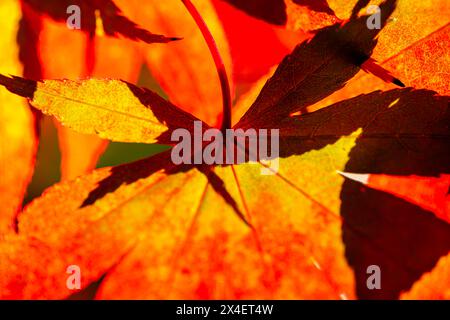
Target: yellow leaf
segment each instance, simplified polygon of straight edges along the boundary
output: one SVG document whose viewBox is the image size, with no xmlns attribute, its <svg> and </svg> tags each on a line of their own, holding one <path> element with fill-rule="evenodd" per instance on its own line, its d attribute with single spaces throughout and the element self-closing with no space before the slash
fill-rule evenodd
<svg viewBox="0 0 450 320">
<path fill-rule="evenodd" d="M 16 77 L 10 78 L 0 75 L 0 82 L 13 92 L 28 98 L 32 105 L 46 114 L 55 116 L 61 123 L 81 133 L 90 134 L 97 134 L 102 138 L 120 142 L 163 143 L 169 143 L 169 138 L 166 134 L 171 132 L 169 128 L 192 127 L 195 118 L 179 109 L 150 90 L 139 88 L 122 80 L 100 80 L 94 79 L 77 81 L 65 80 L 46 80 L 42 82 L 37 82 Z"/>
<path fill-rule="evenodd" d="M 142 62 L 138 45 L 131 41 L 103 36 L 96 36 L 92 38 L 86 33 L 68 29 L 65 23 L 58 23 L 47 17 L 42 17 L 42 28 L 38 45 L 42 67 L 43 79 L 50 79 L 64 78 L 73 79 L 82 79 L 89 77 L 122 79 L 136 84 Z M 63 126 L 57 125 L 58 130 L 59 144 L 61 151 L 61 173 L 62 179 L 70 179 L 90 171 L 95 168 L 98 159 L 108 145 L 108 141 L 101 139 L 95 135 L 85 135 Z"/>
<path fill-rule="evenodd" d="M 34 117 L 24 98 L 12 95 L 4 88 L 0 88 L 0 134 L 1 138 L 0 147 L 0 234 L 7 231 L 11 231 L 14 224 L 15 216 L 20 209 L 27 185 L 31 178 L 33 170 L 36 147 L 36 141 L 34 123 Z M 5 0 L 0 3 L 0 28 L 2 32 L 0 39 L 0 72 L 14 74 L 22 74 L 22 67 L 18 58 L 18 47 L 16 41 L 17 30 L 20 17 L 20 7 L 16 0 Z"/>
</svg>

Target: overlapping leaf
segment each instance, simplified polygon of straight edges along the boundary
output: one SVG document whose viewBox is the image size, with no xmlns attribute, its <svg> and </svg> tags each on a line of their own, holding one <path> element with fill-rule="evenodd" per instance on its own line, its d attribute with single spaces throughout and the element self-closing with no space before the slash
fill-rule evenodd
<svg viewBox="0 0 450 320">
<path fill-rule="evenodd" d="M 187 11 L 181 1 L 156 1 L 146 6 L 142 6 L 142 2 L 138 0 L 123 1 L 123 7 L 128 10 L 133 17 L 143 25 L 162 33 L 175 33 L 182 34 L 184 40 L 162 47 L 153 46 L 143 49 L 143 55 L 151 73 L 172 102 L 184 110 L 189 112 L 213 127 L 218 124 L 220 116 L 222 100 L 221 92 L 219 84 L 211 86 L 209 81 L 217 81 L 217 74 L 214 63 L 200 31 Z M 209 28 L 217 43 L 229 76 L 232 69 L 231 57 L 227 39 L 213 5 L 210 0 L 196 1 L 196 6 Z"/>
<path fill-rule="evenodd" d="M 425 88 L 436 91 L 441 94 L 448 95 L 449 69 L 449 54 L 445 45 L 450 35 L 450 18 L 450 7 L 447 1 L 424 1 L 412 3 L 406 0 L 398 2 L 396 11 L 380 34 L 377 46 L 374 50 L 372 57 L 379 62 L 381 66 L 391 71 L 408 86 L 419 88 Z M 386 83 L 370 74 L 360 71 L 345 87 L 311 107 L 311 111 L 363 93 L 367 93 L 377 90 L 388 90 L 395 87 L 391 84 Z M 348 11 L 346 15 L 351 13 L 350 0 L 349 7 L 343 11 Z M 434 23 L 429 23 L 432 16 Z M 344 6 L 338 6 L 342 11 Z M 330 5 L 334 6 L 331 0 Z"/>
<path fill-rule="evenodd" d="M 172 129 L 189 125 L 195 118 L 174 106 L 150 90 L 140 88 L 121 80 L 97 80 L 93 79 L 77 81 L 63 80 L 47 80 L 43 82 L 37 82 L 16 77 L 10 78 L 0 75 L 0 84 L 4 85 L 7 89 L 21 96 L 28 98 L 31 104 L 46 114 L 53 115 L 63 124 L 85 134 L 97 134 L 103 138 L 119 142 L 169 143 L 171 138 L 167 135 Z"/>
<path fill-rule="evenodd" d="M 375 29 L 371 30 L 366 28 L 366 16 L 352 20 L 343 27 L 336 25 L 325 28 L 318 32 L 314 38 L 301 44 L 289 55 L 281 63 L 271 79 L 267 83 L 250 109 L 243 117 L 240 122 L 242 127 L 247 127 L 249 122 L 253 126 L 258 122 L 284 118 L 297 111 L 303 110 L 308 106 L 326 97 L 344 86 L 359 70 L 359 66 L 367 60 L 376 44 L 375 38 L 380 30 Z M 395 8 L 395 2 L 382 3 L 383 26 Z M 298 63 L 309 59 L 310 63 Z"/>
<path fill-rule="evenodd" d="M 450 197 L 448 194 L 450 183 L 450 177 L 444 174 L 438 177 L 410 176 L 399 176 L 379 174 L 358 174 L 341 172 L 342 175 L 354 181 L 357 181 L 370 188 L 392 194 L 398 197 L 414 204 L 428 211 L 432 212 L 439 218 L 450 223 Z"/>
<path fill-rule="evenodd" d="M 73 79 L 91 77 L 120 78 L 135 83 L 143 60 L 139 58 L 139 48 L 131 42 L 119 41 L 111 37 L 105 37 L 100 34 L 112 36 L 122 33 L 127 37 L 134 40 L 138 39 L 147 42 L 169 42 L 169 38 L 152 34 L 139 27 L 123 16 L 122 11 L 111 1 L 80 1 L 76 3 L 72 2 L 38 1 L 24 1 L 22 6 L 24 14 L 23 24 L 28 26 L 36 19 L 40 28 L 35 26 L 24 29 L 21 36 L 22 55 L 27 59 L 26 68 L 35 69 L 40 66 L 40 71 L 27 75 L 34 79 L 51 79 L 65 77 Z M 70 129 L 58 126 L 59 143 L 61 150 L 61 173 L 63 179 L 72 178 L 92 170 L 95 166 L 98 158 L 107 146 L 107 141 L 96 137 L 77 133 Z M 68 18 L 67 7 L 74 4 L 80 6 L 82 21 L 81 26 L 85 33 L 69 30 L 65 24 Z M 34 46 L 30 45 L 33 38 L 40 38 Z M 101 14 L 97 17 L 95 13 L 96 9 Z M 34 55 L 36 59 L 28 61 Z"/>
<path fill-rule="evenodd" d="M 283 26 L 287 24 L 291 26 L 295 24 L 301 24 L 302 30 L 313 30 L 333 23 L 339 20 L 335 15 L 333 11 L 328 4 L 326 0 L 266 0 L 262 1 L 246 0 L 224 0 L 227 2 L 253 16 L 273 24 Z"/>
<path fill-rule="evenodd" d="M 66 297 L 70 293 L 59 278 L 65 266 L 77 263 L 86 273 L 87 285 L 103 276 L 96 298 L 236 298 L 396 298 L 436 265 L 450 250 L 450 225 L 421 208 L 384 192 L 368 189 L 341 176 L 338 172 L 368 173 L 407 176 L 436 176 L 449 173 L 449 98 L 426 90 L 403 89 L 358 96 L 310 114 L 291 117 L 290 113 L 304 108 L 337 90 L 356 73 L 358 67 L 371 52 L 377 32 L 364 29 L 362 18 L 356 18 L 342 27 L 335 26 L 325 29 L 309 42 L 301 45 L 281 65 L 263 89 L 261 94 L 236 128 L 280 128 L 280 170 L 271 176 L 260 175 L 260 170 L 267 166 L 262 162 L 223 166 L 174 166 L 169 152 L 132 164 L 98 170 L 72 181 L 58 184 L 28 206 L 19 219 L 19 240 L 0 249 L 7 258 L 0 269 L 0 280 L 5 296 L 15 298 L 39 297 L 52 298 Z M 61 94 L 46 88 L 56 86 L 59 91 L 72 87 L 72 92 L 61 95 L 72 99 L 82 94 L 85 86 L 115 87 L 129 103 L 115 107 L 120 111 L 134 105 L 139 115 L 158 122 L 165 132 L 170 132 L 174 125 L 189 127 L 194 119 L 149 92 L 118 81 L 52 82 L 37 83 L 17 78 L 2 77 L 0 81 L 12 91 L 33 99 L 33 103 L 48 111 L 66 116 L 65 104 L 59 104 Z M 70 118 L 65 121 L 82 130 L 94 130 L 98 125 L 102 134 L 129 141 L 146 142 L 159 138 L 161 131 L 136 132 L 130 127 L 127 137 L 108 127 L 109 111 L 101 109 L 108 117 L 104 119 Z M 371 291 L 366 288 L 366 267 L 372 264 L 381 265 L 384 280 L 382 290 Z M 44 276 L 35 263 L 38 253 L 47 267 L 45 281 L 34 283 L 28 280 Z M 335 63 L 323 62 L 323 48 L 330 48 L 330 37 L 337 46 L 327 58 Z M 125 126 L 126 116 L 113 117 L 118 127 Z M 114 90 L 107 90 L 103 95 L 119 97 Z M 441 275 L 443 261 L 432 271 Z M 387 1 L 383 7 L 392 10 L 394 1 Z M 19 254 L 23 251 L 31 251 L 29 260 Z M 425 282 L 434 281 L 434 276 L 425 276 Z M 16 265 L 27 271 L 23 277 Z M 48 255 L 58 258 L 52 261 L 45 260 Z M 159 115 L 162 108 L 168 120 Z M 354 42 L 346 37 L 353 34 Z M 180 116 L 169 115 L 168 110 Z"/>
<path fill-rule="evenodd" d="M 173 43 L 168 46 L 143 48 L 131 43 L 103 37 L 98 35 L 84 34 L 68 30 L 65 25 L 54 23 L 48 19 L 43 19 L 38 51 L 43 65 L 43 78 L 58 78 L 65 77 L 74 79 L 92 76 L 100 78 L 120 78 L 132 83 L 136 82 L 142 63 L 146 61 L 153 75 L 173 102 L 212 125 L 217 124 L 220 114 L 221 94 L 219 86 L 205 86 L 204 79 L 217 78 L 213 62 L 199 30 L 180 2 L 175 1 L 165 2 L 154 2 L 143 7 L 140 1 L 116 1 L 126 14 L 135 18 L 144 26 L 162 33 L 183 34 L 184 40 L 178 44 Z M 58 127 L 62 157 L 62 178 L 72 178 L 93 169 L 99 156 L 105 150 L 106 142 L 93 136 L 82 135 L 68 128 Z M 226 39 L 212 5 L 207 1 L 203 1 L 199 9 L 217 39 L 228 70 L 231 75 L 231 61 Z M 67 62 L 66 56 L 72 56 L 71 63 Z M 70 45 L 60 45 L 68 41 Z"/>
<path fill-rule="evenodd" d="M 399 90 L 359 97 L 342 105 L 335 105 L 302 118 L 288 120 L 282 130 L 283 153 L 278 174 L 270 177 L 260 175 L 261 165 L 250 164 L 208 169 L 173 166 L 167 154 L 125 166 L 97 171 L 86 177 L 57 185 L 28 207 L 20 219 L 20 232 L 41 241 L 54 250 L 65 252 L 65 244 L 107 232 L 113 239 L 121 239 L 121 246 L 126 247 L 131 242 L 136 244 L 123 258 L 123 251 L 109 251 L 108 259 L 114 256 L 118 264 L 104 279 L 97 298 L 353 298 L 353 275 L 346 262 L 342 236 L 363 237 L 367 250 L 376 250 L 378 243 L 387 237 L 390 226 L 384 223 L 378 235 L 373 235 L 354 221 L 342 221 L 340 214 L 343 209 L 362 214 L 341 190 L 344 180 L 335 170 L 345 170 L 355 151 L 385 156 L 387 160 L 398 154 L 398 144 L 411 143 L 415 146 L 427 145 L 440 152 L 448 152 L 433 135 L 449 133 L 443 125 L 448 119 L 448 99 L 434 97 L 432 92 Z M 420 219 L 412 213 L 409 223 L 416 231 L 401 238 L 409 242 L 420 233 L 422 240 L 432 241 L 435 248 L 447 246 L 450 235 L 450 227 L 439 222 L 431 215 L 424 214 Z M 405 256 L 397 257 L 394 245 L 386 254 L 402 272 L 412 267 L 417 269 L 413 281 L 424 271 L 423 260 L 410 256 L 404 264 Z M 95 249 L 80 246 L 73 254 L 90 261 L 89 274 L 106 272 Z M 384 282 L 386 296 L 407 288 L 414 282 L 398 283 L 390 278 Z M 230 194 L 253 227 L 244 224 L 231 204 L 225 200 L 224 193 Z M 45 291 L 49 298 L 62 297 L 68 293 L 67 289 Z M 439 257 L 424 255 L 424 259 L 435 263 Z M 356 269 L 358 279 L 366 275 L 365 270 Z M 418 114 L 416 119 L 405 117 L 410 111 Z M 376 164 L 381 167 L 388 164 L 380 157 Z M 424 129 L 428 130 L 425 138 L 416 135 Z M 365 216 L 376 211 L 376 207 L 365 211 Z M 422 248 L 429 254 L 430 242 Z M 124 290 L 122 281 L 126 281 L 130 290 Z M 28 290 L 42 291 L 33 284 Z M 307 287 L 303 279 L 303 274 L 308 274 Z M 433 162 L 421 163 L 419 170 Z M 77 228 L 73 228 L 73 219 L 77 219 Z M 428 225 L 428 229 L 416 228 L 420 225 Z M 277 193 L 287 188 L 293 192 Z M 401 137 L 391 136 L 394 131 Z"/>
<path fill-rule="evenodd" d="M 132 42 L 99 35 L 93 35 L 69 30 L 64 23 L 59 23 L 50 18 L 41 17 L 41 29 L 36 50 L 39 54 L 42 71 L 42 78 L 47 79 L 67 78 L 72 79 L 83 79 L 88 77 L 107 78 L 119 78 L 136 84 L 143 60 L 139 58 L 140 49 Z M 95 168 L 98 159 L 107 146 L 107 140 L 101 139 L 97 136 L 81 134 L 69 128 L 58 125 L 59 144 L 61 152 L 61 173 L 62 179 L 70 179 L 90 171 Z M 71 57 L 69 62 L 66 57 Z"/>
</svg>

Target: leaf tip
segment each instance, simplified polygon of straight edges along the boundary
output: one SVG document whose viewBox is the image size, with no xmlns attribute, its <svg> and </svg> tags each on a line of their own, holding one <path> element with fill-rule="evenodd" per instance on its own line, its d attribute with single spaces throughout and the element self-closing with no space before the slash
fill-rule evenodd
<svg viewBox="0 0 450 320">
<path fill-rule="evenodd" d="M 359 182 L 365 185 L 367 185 L 369 181 L 369 174 L 361 174 L 344 172 L 337 170 L 336 172 L 346 178 L 354 181 Z"/>
<path fill-rule="evenodd" d="M 33 97 L 37 87 L 37 82 L 32 80 L 25 79 L 17 76 L 11 75 L 9 77 L 2 74 L 0 74 L 0 85 L 2 85 L 8 90 L 13 93 L 21 96 L 26 98 L 33 99 Z"/>
<path fill-rule="evenodd" d="M 394 84 L 398 86 L 403 88 L 406 87 L 404 83 L 400 80 L 398 78 L 394 78 L 392 82 Z"/>
<path fill-rule="evenodd" d="M 181 37 L 168 37 L 168 41 L 171 41 L 169 42 L 174 41 L 179 41 L 185 39 Z"/>
</svg>

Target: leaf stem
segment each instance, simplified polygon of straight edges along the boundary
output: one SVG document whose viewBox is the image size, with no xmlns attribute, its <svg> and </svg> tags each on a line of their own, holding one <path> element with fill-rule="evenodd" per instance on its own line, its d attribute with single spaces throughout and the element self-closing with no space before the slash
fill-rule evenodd
<svg viewBox="0 0 450 320">
<path fill-rule="evenodd" d="M 195 21 L 201 32 L 207 44 L 210 51 L 216 67 L 218 74 L 221 86 L 223 103 L 223 115 L 221 128 L 224 133 L 226 129 L 231 128 L 231 113 L 232 103 L 230 86 L 227 74 L 224 63 L 219 51 L 216 43 L 211 33 L 202 17 L 196 8 L 190 0 L 181 0 Z"/>
</svg>

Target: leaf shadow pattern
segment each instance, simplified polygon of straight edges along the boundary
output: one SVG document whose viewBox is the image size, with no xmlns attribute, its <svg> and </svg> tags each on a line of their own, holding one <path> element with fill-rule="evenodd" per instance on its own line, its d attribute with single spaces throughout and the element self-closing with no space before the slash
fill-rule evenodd
<svg viewBox="0 0 450 320">
<path fill-rule="evenodd" d="M 163 98 L 156 93 L 144 87 L 138 87 L 125 81 L 121 81 L 126 84 L 135 97 L 141 102 L 141 104 L 152 110 L 154 116 L 158 119 L 160 123 L 163 123 L 169 128 L 156 139 L 160 144 L 172 144 L 171 135 L 174 130 L 179 128 L 183 128 L 191 132 L 194 132 L 194 121 L 201 121 L 191 114 L 179 108 Z M 204 132 L 206 130 L 210 127 L 206 124 L 204 122 L 202 128 Z"/>
<path fill-rule="evenodd" d="M 282 141 L 280 148 L 284 157 L 319 149 L 362 127 L 362 132 L 351 151 L 344 171 L 355 173 L 373 173 L 378 174 L 435 176 L 450 172 L 450 118 L 449 97 L 438 96 L 432 91 L 408 88 L 362 95 L 336 104 L 321 110 L 285 121 L 281 130 Z M 391 195 L 364 187 L 359 183 L 345 180 L 341 192 L 341 214 L 343 218 L 342 235 L 346 250 L 346 257 L 355 274 L 357 296 L 362 299 L 396 299 L 402 291 L 409 289 L 422 274 L 432 269 L 441 256 L 450 252 L 450 225 L 438 219 L 431 213 Z M 366 283 L 368 276 L 366 270 L 369 265 L 378 265 L 382 271 L 381 290 L 369 290 Z"/>
<path fill-rule="evenodd" d="M 341 214 L 343 218 L 342 235 L 346 250 L 346 257 L 355 274 L 357 296 L 362 299 L 396 299 L 402 291 L 408 290 L 422 274 L 432 269 L 441 256 L 446 255 L 450 250 L 450 225 L 439 219 L 432 213 L 396 197 L 383 192 L 367 188 L 358 183 L 346 179 L 341 191 Z M 430 103 L 430 94 L 418 95 L 414 94 L 406 101 L 398 101 L 399 106 L 394 106 L 374 119 L 371 125 L 366 127 L 350 153 L 350 158 L 344 171 L 360 173 L 376 173 L 398 175 L 411 175 L 434 176 L 450 172 L 450 136 L 449 132 L 450 114 L 448 97 L 444 98 L 440 107 Z M 368 276 L 366 270 L 369 265 L 378 265 L 381 270 L 381 290 L 369 289 L 366 283 Z M 392 130 L 394 139 L 383 137 L 372 139 L 368 138 L 373 134 L 377 127 L 383 126 Z M 401 128 L 405 134 L 394 135 Z"/>
<path fill-rule="evenodd" d="M 380 173 L 402 175 L 410 174 L 432 176 L 449 171 L 449 119 L 448 97 L 437 97 L 433 91 L 408 89 L 385 92 L 375 92 L 344 101 L 316 112 L 298 117 L 289 117 L 279 122 L 269 117 L 260 122 L 267 128 L 280 127 L 280 157 L 300 155 L 311 150 L 319 150 L 362 127 L 362 133 L 351 152 L 345 171 L 367 173 Z M 427 212 L 392 196 L 360 187 L 353 182 L 346 181 L 341 191 L 341 214 L 343 218 L 343 239 L 346 249 L 346 257 L 355 274 L 358 298 L 396 298 L 402 290 L 406 289 L 425 272 L 433 267 L 437 260 L 450 250 L 450 227 Z M 109 193 L 113 192 L 123 184 L 128 184 L 147 177 L 160 170 L 165 170 L 168 175 L 189 170 L 194 166 L 174 166 L 169 159 L 169 151 L 135 163 L 112 168 L 110 176 L 100 182 L 84 201 L 82 206 L 91 205 Z M 365 271 L 370 264 L 378 264 L 382 270 L 382 290 L 370 291 L 365 287 L 367 275 Z M 233 206 L 233 200 L 220 178 L 211 174 L 203 167 L 198 167 L 207 177 L 212 186 Z M 155 99 L 148 99 L 149 90 L 128 86 L 144 105 L 154 104 Z M 161 108 L 154 108 L 158 119 L 173 119 L 171 106 L 165 109 L 161 102 Z M 32 96 L 34 83 L 22 82 L 9 90 L 27 90 L 31 92 L 25 96 Z M 296 92 L 283 101 L 292 106 L 299 96 Z M 180 116 L 175 126 L 186 128 L 189 124 Z M 321 99 L 325 93 L 316 93 L 314 99 Z M 318 77 L 317 81 L 323 82 L 323 78 Z M 258 123 L 248 123 L 255 127 Z M 344 80 L 335 87 L 343 85 Z M 306 99 L 305 105 L 311 101 Z"/>
<path fill-rule="evenodd" d="M 298 46 L 296 50 L 297 53 L 305 50 L 307 56 L 309 50 L 317 53 L 325 48 L 333 49 L 332 59 L 319 67 L 316 78 L 320 80 L 324 76 L 334 79 L 331 84 L 320 84 L 316 91 L 326 91 L 319 93 L 313 94 L 313 101 L 301 99 L 305 92 L 296 92 L 298 86 L 304 84 L 296 80 L 293 87 L 281 92 L 286 98 L 279 97 L 282 103 L 289 105 L 300 99 L 302 105 L 307 105 L 331 93 L 344 85 L 347 80 L 359 69 L 358 65 L 370 54 L 376 43 L 375 37 L 380 30 L 369 30 L 363 27 L 363 18 L 358 18 L 341 28 L 337 25 L 323 29 L 314 37 L 312 41 Z M 193 122 L 197 119 L 188 113 L 181 110 L 152 91 L 145 88 L 139 88 L 124 81 L 128 88 L 140 101 L 144 105 L 151 109 L 160 122 L 168 125 L 168 129 L 156 141 L 165 144 L 170 143 L 170 136 L 172 131 L 177 128 L 184 128 L 193 132 Z M 150 165 L 141 163 L 147 168 L 142 173 L 139 169 L 140 176 L 135 172 L 130 172 L 128 176 L 121 174 L 114 174 L 116 169 L 112 169 L 112 175 L 91 192 L 87 199 L 82 203 L 82 207 L 93 204 L 97 200 L 118 188 L 122 183 L 115 179 L 115 175 L 122 175 L 123 183 L 131 183 L 142 177 L 146 177 L 159 170 L 164 168 L 167 159 L 161 162 L 162 167 L 155 166 L 155 162 Z M 32 81 L 15 77 L 11 79 L 0 75 L 0 83 L 7 87 L 10 91 L 33 100 L 36 89 L 37 83 Z M 394 9 L 396 4 L 396 0 L 388 0 L 382 4 L 384 15 L 383 25 Z M 288 58 L 280 65 L 278 73 L 282 76 L 292 77 L 290 58 Z M 273 84 L 268 83 L 258 99 L 264 100 L 264 96 L 270 95 L 273 90 L 269 87 Z M 222 184 L 214 180 L 212 185 L 216 187 L 216 191 L 226 189 L 218 187 Z M 284 110 L 280 116 L 286 117 L 286 106 L 281 106 L 277 109 Z M 124 166 L 116 170 L 119 172 L 128 172 L 128 166 Z M 275 116 L 276 109 L 263 107 L 271 112 L 270 116 Z M 343 74 L 337 80 L 329 74 Z M 334 63 L 338 65 L 344 65 L 343 69 L 334 67 Z M 356 37 L 355 43 L 350 41 L 351 37 Z M 229 195 L 224 194 L 225 198 L 232 199 Z M 254 104 L 251 109 L 257 109 Z M 205 124 L 203 130 L 208 129 Z M 312 84 L 317 82 L 313 79 Z"/>
<path fill-rule="evenodd" d="M 449 118 L 449 96 L 438 96 L 436 92 L 428 90 L 418 90 L 410 88 L 392 90 L 384 92 L 378 91 L 348 99 L 311 113 L 290 117 L 282 121 L 272 124 L 266 124 L 263 128 L 269 129 L 276 126 L 280 131 L 280 157 L 284 158 L 294 155 L 299 155 L 312 150 L 318 150 L 337 141 L 341 137 L 349 135 L 361 128 L 363 133 L 356 141 L 375 144 L 391 142 L 390 147 L 394 153 L 396 147 L 401 147 L 403 151 L 408 145 L 401 142 L 405 139 L 410 142 L 421 143 L 413 149 L 410 145 L 407 150 L 411 151 L 415 150 L 416 158 L 414 164 L 403 163 L 403 174 L 435 175 L 448 169 L 448 151 L 449 127 L 447 122 Z M 366 172 L 376 173 L 399 174 L 399 170 L 394 170 L 390 173 L 386 167 L 379 172 L 369 171 L 375 169 L 368 166 Z M 426 161 L 430 161 L 430 151 L 441 154 L 441 158 L 435 159 L 426 166 Z M 389 158 L 390 154 L 386 153 L 377 157 L 396 163 L 396 158 Z M 428 152 L 420 153 L 425 148 L 431 148 Z"/>
<path fill-rule="evenodd" d="M 170 150 L 148 158 L 132 163 L 111 168 L 111 174 L 100 182 L 97 187 L 90 192 L 88 196 L 83 202 L 80 207 L 81 208 L 91 205 L 108 194 L 112 193 L 124 184 L 131 184 L 139 180 L 150 176 L 163 169 L 166 174 L 170 175 L 183 172 L 186 172 L 195 168 L 205 176 L 208 180 L 209 185 L 231 206 L 237 215 L 246 225 L 250 226 L 241 210 L 239 208 L 236 202 L 226 188 L 223 181 L 214 172 L 210 166 L 204 165 L 174 165 L 170 158 Z"/>
<path fill-rule="evenodd" d="M 168 125 L 168 130 L 162 133 L 157 140 L 161 143 L 166 143 L 171 141 L 171 135 L 173 131 L 179 128 L 183 128 L 192 133 L 194 130 L 194 121 L 200 121 L 192 115 L 178 108 L 155 93 L 148 89 L 144 88 L 140 88 L 125 82 L 128 86 L 130 91 L 137 97 L 142 104 L 148 107 L 152 106 L 152 111 L 159 121 Z M 248 223 L 232 196 L 227 191 L 222 180 L 213 171 L 208 165 L 201 165 L 199 166 L 194 166 L 207 178 L 209 183 L 217 193 L 221 195 L 226 202 L 230 205 L 238 216 L 248 225 Z M 172 173 L 183 171 L 187 171 L 195 167 L 191 165 L 185 165 L 180 167 L 174 167 L 169 171 Z M 170 152 L 166 153 L 164 163 L 172 163 L 168 157 Z M 202 123 L 202 130 L 203 132 L 209 128 L 208 124 Z M 90 200 L 82 205 L 94 203 Z M 155 104 L 160 104 L 155 108 Z"/>
<path fill-rule="evenodd" d="M 450 226 L 430 213 L 414 205 L 388 194 L 375 190 L 362 187 L 354 182 L 346 181 L 342 187 L 341 196 L 341 214 L 344 219 L 342 230 L 342 235 L 346 250 L 346 257 L 355 274 L 356 288 L 356 294 L 359 299 L 397 299 L 400 293 L 407 290 L 426 272 L 430 271 L 441 257 L 446 255 L 450 249 Z M 367 285 L 367 279 L 370 275 L 366 269 L 371 265 L 376 265 L 380 267 L 381 273 L 381 289 L 369 289 Z M 354 164 L 350 163 L 349 167 L 353 168 Z M 355 232 L 355 227 L 360 232 Z"/>
<path fill-rule="evenodd" d="M 313 150 L 319 150 L 358 130 L 362 131 L 349 155 L 349 160 L 344 170 L 350 172 L 434 176 L 450 171 L 449 124 L 450 120 L 449 97 L 436 96 L 436 92 L 407 88 L 382 92 L 378 91 L 346 100 L 312 113 L 287 119 L 279 123 L 280 131 L 280 157 L 286 158 Z M 407 289 L 425 272 L 431 269 L 440 257 L 450 251 L 450 226 L 422 209 L 390 195 L 367 189 L 350 181 L 345 181 L 341 191 L 341 214 L 343 218 L 342 230 L 347 259 L 355 274 L 358 297 L 363 299 L 382 298 L 397 298 L 400 292 Z M 123 183 L 131 183 L 164 168 L 170 174 L 192 169 L 193 165 L 167 167 L 170 162 L 169 151 L 141 162 L 114 168 L 110 177 L 101 182 L 98 188 L 85 200 L 85 204 L 91 204 L 109 192 L 113 192 Z M 218 176 L 212 175 L 213 167 L 197 166 L 214 188 L 235 210 L 244 221 L 226 187 Z M 382 290 L 368 290 L 366 286 L 366 268 L 373 264 L 380 265 L 382 272 Z"/>
<path fill-rule="evenodd" d="M 360 67 L 371 55 L 377 43 L 377 36 L 384 28 L 389 18 L 396 8 L 396 0 L 387 0 L 380 4 L 381 16 L 381 29 L 368 29 L 366 25 L 367 16 L 358 17 L 348 21 L 344 25 L 336 24 L 321 29 L 310 39 L 298 45 L 291 54 L 284 58 L 273 75 L 266 83 L 255 101 L 240 120 L 237 126 L 244 129 L 265 126 L 268 122 L 271 126 L 274 122 L 283 120 L 293 113 L 301 111 L 344 87 L 347 82 L 360 71 Z"/>
</svg>

